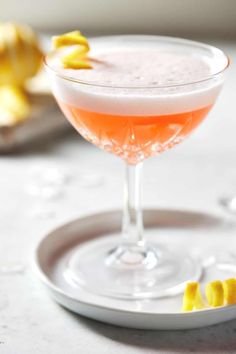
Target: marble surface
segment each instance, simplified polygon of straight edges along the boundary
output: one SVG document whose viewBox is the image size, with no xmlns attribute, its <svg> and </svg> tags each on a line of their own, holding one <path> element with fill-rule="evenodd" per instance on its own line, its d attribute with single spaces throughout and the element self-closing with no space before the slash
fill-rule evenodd
<svg viewBox="0 0 236 354">
<path fill-rule="evenodd" d="M 49 353 L 53 354 L 142 353 L 236 353 L 236 320 L 215 326 L 196 330 L 178 332 L 130 330 L 107 325 L 77 316 L 65 310 L 51 300 L 32 271 L 31 260 L 34 248 L 38 240 L 47 232 L 60 224 L 77 217 L 99 211 L 120 208 L 122 204 L 122 189 L 123 163 L 116 158 L 91 146 L 72 132 L 53 141 L 45 141 L 29 150 L 25 149 L 13 155 L 0 156 L 0 349 L 1 354 L 33 354 Z M 150 207 L 209 212 L 218 218 L 236 232 L 236 216 L 229 216 L 220 206 L 218 200 L 223 196 L 236 193 L 236 116 L 235 112 L 236 68 L 234 62 L 224 89 L 216 105 L 205 122 L 187 141 L 170 151 L 145 163 L 144 184 L 144 206 Z M 236 43 L 218 43 L 231 57 L 236 62 Z"/>
</svg>

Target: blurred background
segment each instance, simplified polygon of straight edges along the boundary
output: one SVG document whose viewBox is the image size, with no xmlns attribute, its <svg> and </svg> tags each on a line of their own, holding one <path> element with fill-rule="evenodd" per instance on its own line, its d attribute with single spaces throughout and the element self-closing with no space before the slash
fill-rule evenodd
<svg viewBox="0 0 236 354">
<path fill-rule="evenodd" d="M 0 21 L 11 21 L 25 22 L 35 27 L 35 29 L 42 31 L 50 31 L 67 30 L 77 28 L 81 29 L 88 34 L 121 33 L 146 33 L 161 34 L 181 36 L 197 36 L 202 37 L 209 36 L 234 38 L 236 34 L 236 0 L 230 0 L 144 0 L 67 0 L 43 0 L 37 1 L 23 0 L 19 1 L 15 0 L 1 0 L 1 8 Z"/>
</svg>

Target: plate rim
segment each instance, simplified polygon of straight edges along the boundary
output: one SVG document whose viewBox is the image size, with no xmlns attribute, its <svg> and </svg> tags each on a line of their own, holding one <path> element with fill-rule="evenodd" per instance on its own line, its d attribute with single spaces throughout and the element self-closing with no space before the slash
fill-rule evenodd
<svg viewBox="0 0 236 354">
<path fill-rule="evenodd" d="M 120 309 L 114 307 L 98 304 L 84 300 L 82 300 L 65 292 L 59 287 L 55 285 L 45 273 L 41 266 L 39 259 L 39 255 L 40 249 L 43 243 L 51 236 L 64 228 L 68 227 L 72 224 L 75 224 L 82 221 L 82 222 L 92 217 L 101 217 L 110 214 L 121 214 L 121 209 L 113 209 L 111 210 L 107 210 L 101 211 L 97 213 L 87 214 L 72 219 L 66 222 L 60 224 L 48 231 L 39 240 L 34 248 L 33 255 L 31 262 L 34 271 L 43 284 L 47 286 L 49 289 L 58 294 L 69 299 L 71 301 L 95 308 L 99 310 L 106 310 L 115 311 L 123 314 L 130 315 L 154 316 L 163 317 L 165 318 L 174 316 L 176 318 L 183 319 L 181 318 L 201 317 L 210 313 L 213 315 L 222 313 L 229 312 L 233 309 L 236 309 L 236 304 L 217 307 L 218 308 L 209 308 L 197 310 L 186 312 L 171 312 L 150 312 L 134 310 Z M 144 212 L 155 211 L 159 209 L 153 208 L 147 208 Z M 198 212 L 202 213 L 205 211 L 189 210 L 187 212 Z M 167 208 L 163 210 L 169 211 L 168 210 L 172 211 L 176 209 L 167 209 Z M 214 215 L 214 214 L 207 212 L 208 215 Z"/>
</svg>

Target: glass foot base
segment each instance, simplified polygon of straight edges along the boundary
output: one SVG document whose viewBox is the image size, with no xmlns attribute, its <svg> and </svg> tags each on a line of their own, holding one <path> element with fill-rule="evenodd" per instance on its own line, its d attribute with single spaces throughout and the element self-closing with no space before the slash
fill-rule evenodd
<svg viewBox="0 0 236 354">
<path fill-rule="evenodd" d="M 67 282 L 76 287 L 84 287 L 91 292 L 105 296 L 117 298 L 135 299 L 142 298 L 155 298 L 167 296 L 173 296 L 184 291 L 185 282 L 189 280 L 193 281 L 199 279 L 202 271 L 200 263 L 195 260 L 185 253 L 172 251 L 171 253 L 160 247 L 156 244 L 152 243 L 147 246 L 118 246 L 120 238 L 115 238 L 105 237 L 88 242 L 76 249 L 69 260 L 64 276 Z"/>
<path fill-rule="evenodd" d="M 221 198 L 219 201 L 219 202 L 224 209 L 228 212 L 235 215 L 236 213 L 236 197 L 234 196 L 230 197 Z"/>
</svg>

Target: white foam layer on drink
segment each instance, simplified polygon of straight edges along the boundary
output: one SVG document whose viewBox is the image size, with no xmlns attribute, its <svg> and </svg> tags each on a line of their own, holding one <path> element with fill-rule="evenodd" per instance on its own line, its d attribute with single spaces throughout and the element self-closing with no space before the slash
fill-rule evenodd
<svg viewBox="0 0 236 354">
<path fill-rule="evenodd" d="M 131 41 L 118 43 L 111 38 L 109 43 L 100 39 L 91 41 L 91 54 L 93 70 L 80 70 L 64 69 L 59 58 L 64 52 L 58 52 L 48 58 L 48 63 L 59 75 L 83 82 L 79 83 L 64 79 L 49 70 L 53 91 L 57 99 L 72 106 L 95 112 L 120 115 L 164 115 L 192 111 L 213 104 L 220 90 L 222 82 L 222 77 L 217 76 L 213 79 L 209 79 L 223 64 L 223 60 L 227 61 L 225 56 L 210 57 L 193 51 L 189 46 L 168 45 L 164 43 Z"/>
</svg>

